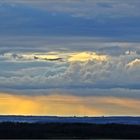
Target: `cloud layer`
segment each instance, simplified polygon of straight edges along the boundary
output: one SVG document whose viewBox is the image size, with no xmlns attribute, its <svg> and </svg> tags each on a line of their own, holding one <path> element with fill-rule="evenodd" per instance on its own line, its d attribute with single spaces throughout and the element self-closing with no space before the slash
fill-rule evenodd
<svg viewBox="0 0 140 140">
<path fill-rule="evenodd" d="M 0 1 L 1 6 L 0 11 L 0 25 L 1 23 L 0 30 L 1 30 L 0 35 L 3 36 L 20 36 L 24 35 L 29 36 L 83 36 L 106 37 L 110 37 L 115 39 L 130 40 L 135 40 L 139 41 L 140 34 L 139 30 L 140 20 L 140 13 L 139 9 L 140 3 L 138 0 L 130 1 L 132 0 L 127 0 L 127 4 L 125 0 L 116 0 L 118 1 L 110 0 L 99 0 L 101 1 L 95 0 L 76 0 L 68 1 L 58 0 L 60 1 L 52 0 L 54 1 L 48 0 L 44 1 L 44 0 L 39 1 L 33 0 L 35 1 L 19 0 L 6 0 L 4 1 Z"/>
<path fill-rule="evenodd" d="M 41 1 L 36 0 L 32 1 L 33 0 L 6 0 L 3 2 L 6 2 L 12 4 L 23 4 L 32 6 L 38 8 L 53 12 L 54 14 L 60 12 L 65 13 L 69 13 L 73 16 L 76 17 L 93 18 L 97 18 L 98 16 L 115 18 L 120 17 L 139 16 L 140 16 L 139 12 L 139 8 L 140 4 L 139 0 L 127 0 L 127 2 L 124 0 L 116 0 L 118 1 L 112 0 L 81 0 L 64 0 L 66 1 L 61 0 L 57 1 L 59 0 L 39 0 Z"/>
<path fill-rule="evenodd" d="M 79 51 L 83 49 L 80 48 L 76 50 L 71 48 L 71 50 L 66 49 L 62 51 L 50 51 L 42 52 L 38 52 L 36 47 L 34 48 L 34 52 L 26 50 L 18 52 L 18 51 L 11 50 L 7 52 L 3 52 L 0 56 L 1 65 L 4 67 L 1 70 L 0 83 L 0 87 L 4 89 L 5 88 L 20 89 L 36 89 L 59 88 L 96 88 L 103 89 L 118 88 L 135 89 L 139 89 L 140 85 L 139 84 L 139 79 L 140 79 L 139 75 L 140 65 L 139 60 L 140 56 L 139 53 L 139 49 L 135 46 L 135 51 L 129 50 L 130 46 L 126 44 L 121 44 L 117 43 L 121 46 L 118 52 L 117 52 L 115 47 L 111 49 L 107 47 L 102 48 L 98 47 L 93 51 Z M 46 48 L 45 46 L 41 49 Z"/>
</svg>

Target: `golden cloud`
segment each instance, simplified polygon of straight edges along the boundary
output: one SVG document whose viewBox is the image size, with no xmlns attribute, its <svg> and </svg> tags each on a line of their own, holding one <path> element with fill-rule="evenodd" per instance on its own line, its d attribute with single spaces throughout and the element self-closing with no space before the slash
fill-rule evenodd
<svg viewBox="0 0 140 140">
<path fill-rule="evenodd" d="M 94 61 L 92 60 L 101 61 L 107 61 L 108 59 L 109 58 L 105 55 L 100 55 L 94 52 L 78 52 L 80 53 L 75 53 L 70 56 L 68 60 L 68 61 L 72 62 L 77 61 L 83 62 L 88 61 Z"/>
</svg>

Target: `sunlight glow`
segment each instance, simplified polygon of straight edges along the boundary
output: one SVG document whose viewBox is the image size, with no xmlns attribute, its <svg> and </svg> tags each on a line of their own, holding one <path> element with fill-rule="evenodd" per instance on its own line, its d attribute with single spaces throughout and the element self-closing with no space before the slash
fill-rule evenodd
<svg viewBox="0 0 140 140">
<path fill-rule="evenodd" d="M 127 115 L 136 114 L 140 114 L 139 108 L 140 104 L 140 101 L 138 100 L 131 99 L 127 98 L 105 97 L 99 97 L 95 96 L 87 97 L 72 96 L 68 95 L 56 95 L 58 94 L 51 95 L 29 96 L 17 95 L 13 95 L 5 93 L 1 93 L 0 96 L 0 114 L 4 114 L 23 115 L 62 115 L 74 116 L 72 115 L 80 116 L 84 116 L 86 115 L 91 116 L 112 115 L 119 115 L 117 114 L 123 115 L 123 114 Z M 116 110 L 113 109 L 116 108 Z"/>
</svg>

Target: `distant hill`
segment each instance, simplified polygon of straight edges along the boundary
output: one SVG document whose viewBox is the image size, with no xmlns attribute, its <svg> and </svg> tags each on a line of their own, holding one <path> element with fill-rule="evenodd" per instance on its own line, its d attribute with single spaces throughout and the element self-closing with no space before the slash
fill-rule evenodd
<svg viewBox="0 0 140 140">
<path fill-rule="evenodd" d="M 99 124 L 113 124 L 111 123 L 120 124 L 129 124 L 140 125 L 140 117 L 133 117 L 125 116 L 121 117 L 120 115 L 120 117 L 116 116 L 106 117 L 65 117 L 49 116 L 10 116 L 2 115 L 4 116 L 0 116 L 0 122 L 20 122 L 35 123 L 39 123 L 37 122 L 42 123 L 82 123 Z"/>
<path fill-rule="evenodd" d="M 114 139 L 140 139 L 140 117 L 126 117 L 128 116 L 120 117 L 68 117 L 46 116 L 0 116 L 0 138 L 7 139 L 13 139 L 11 138 L 18 139 L 37 139 L 47 138 L 52 139 L 78 139 L 76 138 L 83 139 Z"/>
</svg>

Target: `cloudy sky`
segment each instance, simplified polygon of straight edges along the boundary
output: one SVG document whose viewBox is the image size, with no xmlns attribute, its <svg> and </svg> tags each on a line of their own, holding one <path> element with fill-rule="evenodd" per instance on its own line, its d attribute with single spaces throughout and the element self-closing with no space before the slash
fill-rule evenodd
<svg viewBox="0 0 140 140">
<path fill-rule="evenodd" d="M 140 0 L 52 0 L 0 0 L 0 114 L 33 115 L 66 115 L 70 116 L 76 115 L 80 116 L 125 115 L 131 115 L 135 116 L 140 115 L 140 52 Z"/>
</svg>

